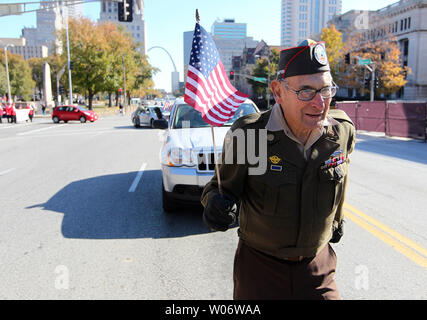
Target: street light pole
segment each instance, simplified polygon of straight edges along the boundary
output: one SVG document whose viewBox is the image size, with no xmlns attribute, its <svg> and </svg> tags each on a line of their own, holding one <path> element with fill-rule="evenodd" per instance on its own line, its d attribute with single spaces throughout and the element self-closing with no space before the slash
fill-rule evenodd
<svg viewBox="0 0 427 320">
<path fill-rule="evenodd" d="M 126 76 L 125 59 L 125 54 L 123 54 L 123 76 L 124 86 L 123 91 L 124 103 L 124 110 L 128 109 L 127 108 L 126 90 Z"/>
<path fill-rule="evenodd" d="M 11 100 L 10 80 L 9 79 L 8 63 L 7 54 L 7 47 L 10 46 L 14 46 L 13 44 L 9 44 L 4 47 L 5 55 L 5 60 L 6 72 L 7 80 L 8 96 L 8 100 Z"/>
<path fill-rule="evenodd" d="M 62 14 L 65 15 L 66 23 L 66 28 L 67 48 L 67 53 L 68 65 L 69 85 L 69 104 L 71 105 L 73 104 L 73 100 L 72 98 L 73 94 L 72 89 L 72 82 L 70 64 L 70 53 L 69 36 L 68 17 L 68 8 L 66 7 L 62 6 Z M 65 11 L 64 13 L 64 8 L 67 8 Z"/>
</svg>

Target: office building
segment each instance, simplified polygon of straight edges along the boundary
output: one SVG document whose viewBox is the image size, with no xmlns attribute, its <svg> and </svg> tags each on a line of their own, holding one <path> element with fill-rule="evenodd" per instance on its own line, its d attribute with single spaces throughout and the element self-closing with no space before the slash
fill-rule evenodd
<svg viewBox="0 0 427 320">
<path fill-rule="evenodd" d="M 61 42 L 57 37 L 57 32 L 65 27 L 66 20 L 64 19 L 67 12 L 69 17 L 77 18 L 83 15 L 83 3 L 79 0 L 48 0 L 40 2 L 40 10 L 37 11 L 36 16 L 36 27 L 26 27 L 22 29 L 22 37 L 26 39 L 26 45 L 32 47 L 36 47 L 40 48 L 45 45 L 48 49 L 48 54 L 58 53 L 59 55 L 62 51 Z M 23 52 L 27 50 L 23 48 Z M 65 7 L 63 11 L 63 6 Z"/>
<path fill-rule="evenodd" d="M 102 0 L 101 5 L 101 9 L 99 22 L 113 22 L 126 28 L 127 31 L 131 34 L 141 53 L 146 54 L 146 35 L 144 15 L 144 0 L 135 0 L 133 3 L 133 22 L 122 22 L 118 21 L 118 2 L 106 0 Z"/>
<path fill-rule="evenodd" d="M 335 16 L 341 14 L 342 4 L 342 0 L 282 0 L 281 5 L 281 46 L 286 47 L 293 47 L 299 44 L 301 41 L 305 39 L 321 33 L 322 28 L 327 27 L 327 22 Z"/>
<path fill-rule="evenodd" d="M 222 21 L 218 20 L 213 23 L 211 30 L 212 35 L 219 39 L 245 39 L 246 37 L 247 27 L 246 23 L 236 23 L 234 19 L 225 19 Z"/>
<path fill-rule="evenodd" d="M 232 70 L 232 57 L 241 55 L 245 48 L 252 48 L 257 47 L 258 41 L 254 41 L 252 37 L 247 37 L 246 32 L 247 28 L 245 23 L 236 23 L 234 19 L 225 19 L 221 21 L 218 20 L 214 22 L 211 29 L 212 31 L 212 37 L 215 43 L 226 72 Z"/>
<path fill-rule="evenodd" d="M 406 76 L 407 84 L 400 91 L 395 94 L 393 98 L 408 100 L 427 100 L 427 64 L 423 62 L 427 60 L 427 18 L 427 0 L 402 0 L 391 5 L 375 11 L 365 12 L 350 12 L 343 15 L 349 17 L 348 21 L 355 21 L 355 23 L 341 23 L 345 20 L 345 16 L 341 21 L 339 16 L 329 23 L 339 22 L 336 25 L 337 29 L 343 33 L 343 38 L 356 33 L 360 33 L 362 37 L 362 41 L 374 42 L 378 40 L 393 39 L 398 43 L 401 53 L 402 66 L 408 66 L 412 71 Z"/>
</svg>

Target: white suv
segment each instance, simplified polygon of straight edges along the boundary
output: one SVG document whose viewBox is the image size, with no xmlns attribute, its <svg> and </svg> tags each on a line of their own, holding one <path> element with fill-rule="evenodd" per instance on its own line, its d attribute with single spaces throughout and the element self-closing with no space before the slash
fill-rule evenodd
<svg viewBox="0 0 427 320">
<path fill-rule="evenodd" d="M 209 124 L 205 123 L 202 118 L 201 113 L 185 103 L 183 99 L 177 99 L 171 111 L 169 122 L 167 128 L 167 135 L 161 151 L 162 181 L 162 197 L 163 209 L 168 212 L 178 210 L 180 205 L 189 204 L 196 204 L 200 205 L 200 199 L 202 191 L 207 182 L 211 179 L 214 173 L 214 155 L 211 129 Z M 244 115 L 259 112 L 258 108 L 252 100 L 247 99 L 239 108 L 232 119 L 226 123 L 221 127 L 214 127 L 216 149 L 219 158 L 222 151 L 223 140 L 227 132 L 235 120 Z M 162 123 L 155 121 L 154 127 L 162 128 Z"/>
</svg>

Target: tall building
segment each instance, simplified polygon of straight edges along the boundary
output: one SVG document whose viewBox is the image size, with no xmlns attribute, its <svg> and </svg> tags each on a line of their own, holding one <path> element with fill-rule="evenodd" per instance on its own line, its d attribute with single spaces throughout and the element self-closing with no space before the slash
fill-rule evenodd
<svg viewBox="0 0 427 320">
<path fill-rule="evenodd" d="M 303 40 L 311 36 L 321 33 L 322 28 L 326 27 L 328 20 L 341 13 L 342 7 L 342 0 L 282 0 L 281 7 L 281 46 L 286 47 L 292 47 L 298 45 Z"/>
<path fill-rule="evenodd" d="M 235 23 L 235 19 L 225 19 L 222 21 L 216 20 L 211 27 L 211 34 L 216 46 L 225 69 L 227 72 L 232 70 L 232 64 L 233 56 L 240 56 L 245 48 L 254 48 L 258 45 L 258 41 L 254 41 L 252 37 L 247 37 L 246 33 L 247 27 L 246 23 Z M 184 77 L 186 77 L 192 44 L 193 38 L 193 31 L 188 31 L 183 33 L 184 63 Z"/>
<path fill-rule="evenodd" d="M 234 19 L 225 19 L 221 22 L 220 20 L 215 21 L 212 26 L 211 31 L 212 35 L 219 39 L 242 39 L 246 38 L 247 27 L 246 23 L 236 23 Z"/>
<path fill-rule="evenodd" d="M 37 11 L 36 18 L 37 27 L 26 27 L 22 29 L 22 35 L 26 40 L 26 46 L 38 47 L 45 46 L 48 48 L 48 54 L 61 53 L 61 43 L 56 34 L 65 26 L 65 16 L 68 12 L 69 17 L 77 18 L 83 15 L 83 3 L 79 0 L 46 0 L 40 2 L 40 10 Z M 64 5 L 67 9 L 62 10 Z"/>
<path fill-rule="evenodd" d="M 232 60 L 233 56 L 240 56 L 245 48 L 252 48 L 257 47 L 258 41 L 254 41 L 252 37 L 247 37 L 246 32 L 247 28 L 245 23 L 236 23 L 234 19 L 224 19 L 222 22 L 217 20 L 212 26 L 212 37 L 218 50 L 222 62 L 226 71 L 232 70 Z"/>
<path fill-rule="evenodd" d="M 127 31 L 131 34 L 141 51 L 141 53 L 146 54 L 146 35 L 144 15 L 144 0 L 135 0 L 133 3 L 133 22 L 122 22 L 118 21 L 118 2 L 111 1 L 107 0 L 102 0 L 101 5 L 100 19 L 98 20 L 101 22 L 113 22 L 117 24 L 125 27 Z"/>
</svg>

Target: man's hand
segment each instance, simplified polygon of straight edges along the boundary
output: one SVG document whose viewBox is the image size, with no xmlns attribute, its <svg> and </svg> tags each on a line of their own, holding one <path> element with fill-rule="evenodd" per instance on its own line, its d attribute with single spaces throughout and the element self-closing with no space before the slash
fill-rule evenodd
<svg viewBox="0 0 427 320">
<path fill-rule="evenodd" d="M 226 231 L 236 220 L 237 209 L 236 202 L 234 198 L 230 196 L 225 194 L 215 193 L 208 201 L 204 209 L 203 216 L 203 220 L 205 224 L 213 230 L 218 231 Z"/>
</svg>

